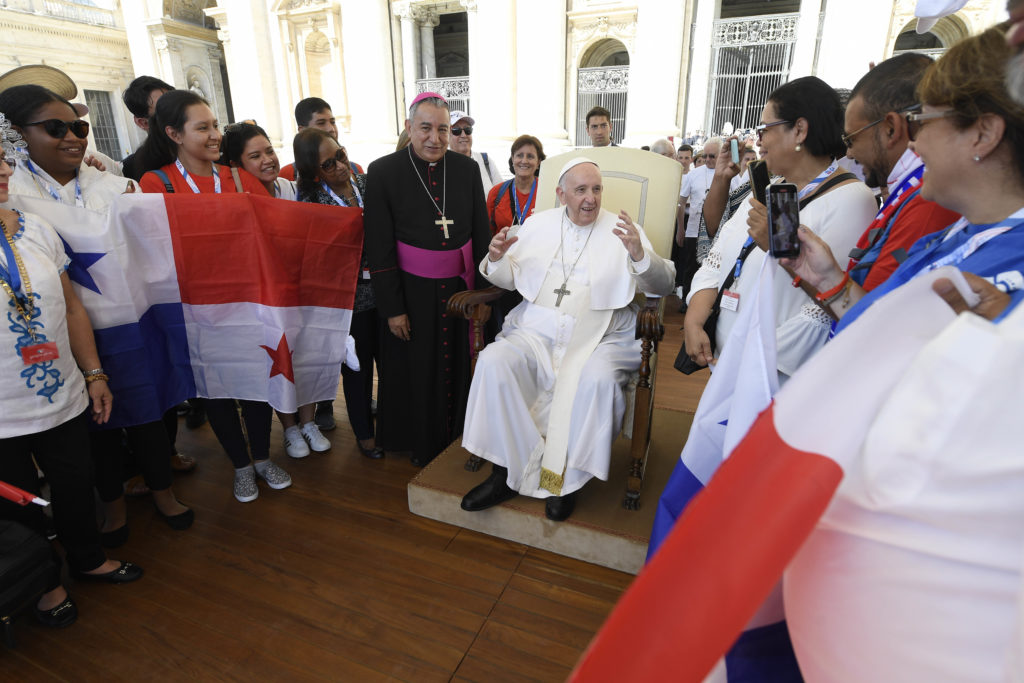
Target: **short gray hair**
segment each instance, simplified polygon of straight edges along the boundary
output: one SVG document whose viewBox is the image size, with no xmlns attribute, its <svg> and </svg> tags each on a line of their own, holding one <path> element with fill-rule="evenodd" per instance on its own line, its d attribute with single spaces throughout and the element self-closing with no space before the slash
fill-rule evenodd
<svg viewBox="0 0 1024 683">
<path fill-rule="evenodd" d="M 672 143 L 668 140 L 663 138 L 656 141 L 651 145 L 651 151 L 658 154 L 665 155 L 674 155 L 676 151 Z"/>
<path fill-rule="evenodd" d="M 707 146 L 714 144 L 719 152 L 721 150 L 724 141 L 722 137 L 714 136 L 705 141 L 702 151 L 706 150 Z"/>
<path fill-rule="evenodd" d="M 416 112 L 421 105 L 426 104 L 437 107 L 444 108 L 445 110 L 449 110 L 449 105 L 443 98 L 433 97 L 428 97 L 422 99 L 411 106 L 409 112 L 409 121 L 413 120 Z"/>
</svg>

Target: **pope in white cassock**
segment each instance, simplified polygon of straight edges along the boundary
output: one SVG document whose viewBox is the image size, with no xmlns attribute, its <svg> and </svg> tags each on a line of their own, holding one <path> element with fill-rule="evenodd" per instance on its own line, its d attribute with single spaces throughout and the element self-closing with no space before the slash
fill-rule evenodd
<svg viewBox="0 0 1024 683">
<path fill-rule="evenodd" d="M 564 207 L 534 213 L 514 235 L 505 227 L 491 239 L 488 256 L 480 263 L 480 271 L 492 284 L 521 293 L 524 301 L 510 312 L 497 339 L 480 353 L 470 391 L 463 440 L 464 448 L 495 464 L 492 475 L 463 498 L 462 509 L 479 512 L 520 494 L 546 499 L 546 516 L 558 522 L 571 515 L 575 494 L 592 476 L 607 480 L 612 442 L 619 431 L 625 410 L 625 387 L 640 361 L 640 343 L 635 337 L 636 306 L 633 302 L 637 289 L 660 297 L 673 291 L 675 266 L 655 253 L 643 231 L 624 211 L 617 216 L 601 209 L 602 177 L 597 164 L 579 156 L 563 166 L 556 193 Z"/>
</svg>

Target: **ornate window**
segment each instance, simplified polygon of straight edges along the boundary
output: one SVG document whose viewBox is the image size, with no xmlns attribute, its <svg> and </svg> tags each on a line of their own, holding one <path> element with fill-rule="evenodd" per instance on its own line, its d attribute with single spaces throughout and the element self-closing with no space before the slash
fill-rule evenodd
<svg viewBox="0 0 1024 683">
<path fill-rule="evenodd" d="M 121 160 L 123 156 L 111 104 L 111 93 L 103 91 L 85 90 L 84 95 L 90 111 L 91 129 L 96 148 L 101 152 L 115 160 Z"/>
</svg>

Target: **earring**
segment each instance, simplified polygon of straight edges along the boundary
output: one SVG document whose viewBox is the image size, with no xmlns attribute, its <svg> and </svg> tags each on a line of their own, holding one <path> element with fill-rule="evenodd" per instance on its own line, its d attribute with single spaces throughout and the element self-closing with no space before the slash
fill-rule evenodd
<svg viewBox="0 0 1024 683">
<path fill-rule="evenodd" d="M 972 159 L 976 162 L 980 162 L 981 161 L 981 157 L 979 155 L 975 155 Z"/>
<path fill-rule="evenodd" d="M 802 150 L 802 146 L 799 144 L 798 143 L 795 147 L 795 151 L 798 152 L 799 152 Z"/>
</svg>

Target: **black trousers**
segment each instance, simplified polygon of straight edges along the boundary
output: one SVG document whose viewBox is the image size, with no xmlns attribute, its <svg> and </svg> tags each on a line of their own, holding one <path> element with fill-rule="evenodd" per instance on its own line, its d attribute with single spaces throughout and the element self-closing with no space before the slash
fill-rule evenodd
<svg viewBox="0 0 1024 683">
<path fill-rule="evenodd" d="M 361 370 L 355 371 L 343 364 L 341 372 L 343 392 L 350 424 L 357 440 L 365 440 L 374 438 L 374 428 L 371 410 L 373 385 L 374 363 L 379 357 L 379 347 L 382 324 L 375 308 L 353 314 L 350 331 L 356 343 L 356 351 Z"/>
<path fill-rule="evenodd" d="M 222 399 L 204 399 L 207 417 L 211 427 L 236 469 L 249 466 L 252 461 L 269 459 L 270 433 L 271 429 L 272 409 L 268 403 L 248 400 Z M 237 406 L 241 406 L 241 418 L 240 420 Z M 245 423 L 245 434 L 242 430 L 242 419 Z M 245 439 L 248 435 L 248 445 Z"/>
<path fill-rule="evenodd" d="M 124 463 L 128 453 L 124 445 L 130 450 L 147 486 L 154 491 L 161 491 L 171 487 L 172 475 L 169 456 L 170 446 L 165 423 L 161 420 L 135 426 L 95 431 L 90 433 L 91 450 L 95 469 L 96 487 L 102 502 L 111 502 L 123 496 Z"/>
<path fill-rule="evenodd" d="M 684 238 L 684 244 L 682 248 L 682 256 L 683 268 L 681 277 L 677 275 L 677 282 L 683 287 L 684 301 L 689 292 L 693 277 L 696 273 L 699 267 L 697 260 L 697 237 L 692 238 Z"/>
<path fill-rule="evenodd" d="M 93 468 L 90 456 L 87 417 L 83 414 L 46 431 L 4 439 L 0 439 L 0 480 L 36 494 L 40 491 L 33 456 L 49 482 L 54 526 L 67 555 L 68 564 L 74 571 L 89 571 L 97 568 L 107 560 L 101 547 L 93 487 L 94 483 Z M 32 504 L 24 507 L 0 498 L 0 516 L 20 523 L 44 534 L 48 523 L 40 508 Z"/>
</svg>

